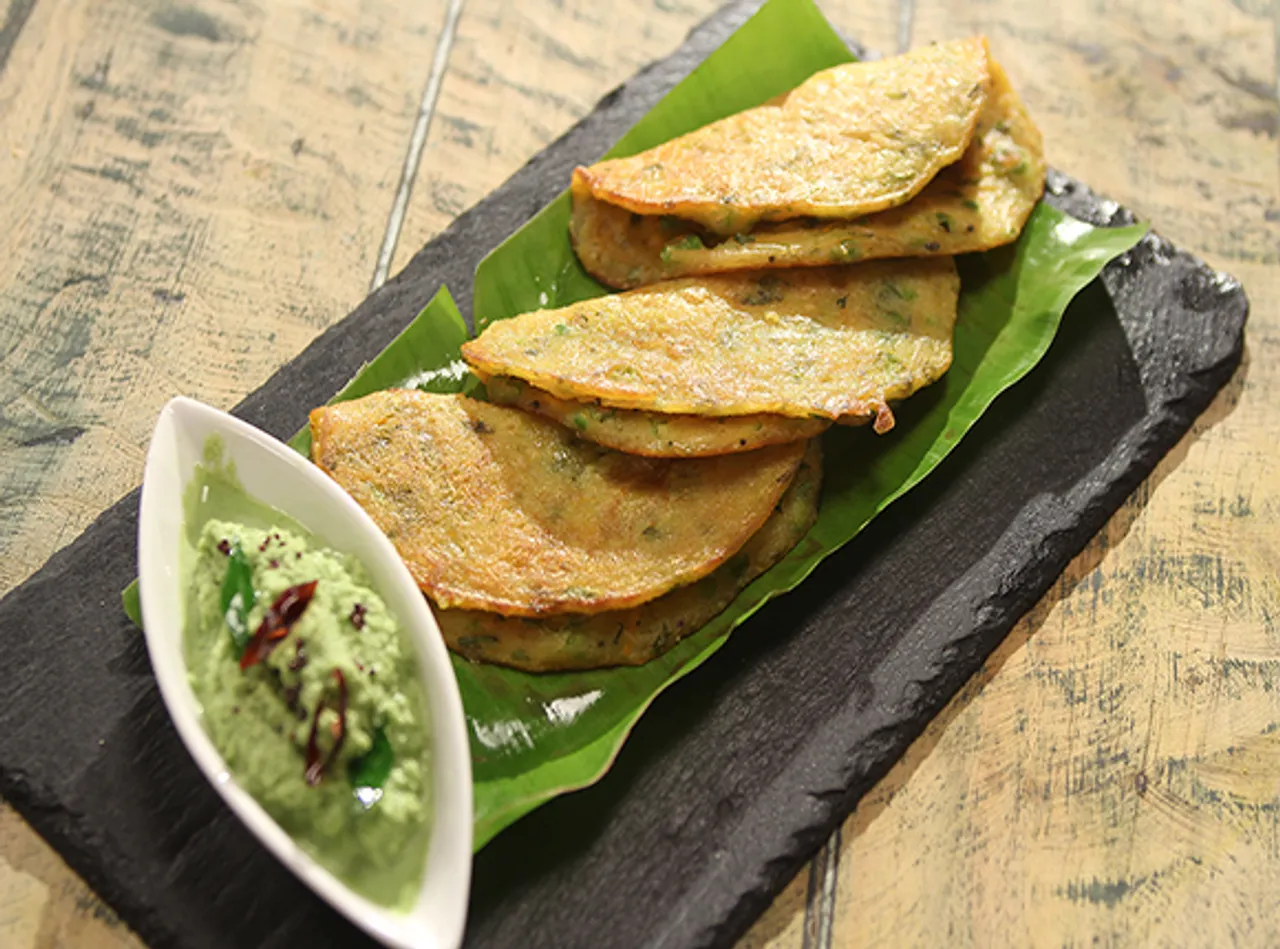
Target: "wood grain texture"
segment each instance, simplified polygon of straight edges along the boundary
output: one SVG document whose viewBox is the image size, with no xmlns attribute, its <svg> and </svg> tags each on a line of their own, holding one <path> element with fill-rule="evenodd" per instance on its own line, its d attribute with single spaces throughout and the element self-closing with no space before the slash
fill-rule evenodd
<svg viewBox="0 0 1280 949">
<path fill-rule="evenodd" d="M 839 29 L 877 51 L 984 30 L 1040 122 L 1054 163 L 1136 210 L 1172 239 L 1240 277 L 1254 302 L 1244 367 L 1202 420 L 845 824 L 825 905 L 817 872 L 803 870 L 742 941 L 750 949 L 872 945 L 1280 943 L 1272 897 L 1280 880 L 1280 525 L 1279 421 L 1271 409 L 1280 398 L 1280 176 L 1276 92 L 1277 0 L 1004 0 L 907 0 L 878 4 L 834 0 L 821 5 Z M 0 592 L 20 581 L 138 479 L 147 433 L 161 403 L 181 391 L 223 406 L 235 402 L 364 296 L 383 238 L 444 16 L 444 0 L 409 5 L 388 0 L 191 0 L 11 0 L 0 32 Z M 391 271 L 638 68 L 673 49 L 716 0 L 653 0 L 613 6 L 576 0 L 465 0 Z M 137 942 L 10 810 L 0 808 L 0 946 L 137 946 Z"/>
<path fill-rule="evenodd" d="M 92 516 L 137 483 L 145 439 L 155 413 L 167 398 L 184 391 L 221 406 L 233 403 L 363 297 L 427 68 L 420 50 L 431 50 L 441 5 L 434 1 L 403 8 L 389 0 L 346 0 L 322 6 L 300 0 L 202 5 L 40 0 L 18 34 L 0 79 L 0 114 L 6 146 L 0 150 L 0 388 L 0 589 L 12 586 L 79 531 Z"/>
<path fill-rule="evenodd" d="M 0 809 L 0 945 L 8 949 L 42 949 L 91 947 L 95 949 L 139 949 L 141 944 L 67 867 L 58 856 L 6 806 Z"/>
</svg>

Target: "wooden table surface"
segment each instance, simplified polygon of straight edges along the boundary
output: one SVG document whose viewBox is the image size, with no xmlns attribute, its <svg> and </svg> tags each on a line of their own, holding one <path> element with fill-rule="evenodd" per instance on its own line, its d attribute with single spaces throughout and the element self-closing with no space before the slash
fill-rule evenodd
<svg viewBox="0 0 1280 949">
<path fill-rule="evenodd" d="M 1280 158 L 1276 69 L 1280 0 L 821 0 L 828 17 L 847 34 L 882 52 L 984 31 L 1042 126 L 1052 162 L 1134 209 L 1167 236 L 1241 279 L 1253 301 L 1244 364 L 1204 416 L 756 925 L 742 945 L 780 949 L 864 945 L 1274 945 L 1280 942 L 1280 344 Z M 230 407 L 349 310 L 424 243 L 644 64 L 673 50 L 717 0 L 523 0 L 9 0 L 0 31 L 0 593 L 17 584 L 139 481 L 148 432 L 162 403 L 179 392 Z M 141 944 L 12 811 L 0 804 L 0 946 L 134 947 Z"/>
</svg>

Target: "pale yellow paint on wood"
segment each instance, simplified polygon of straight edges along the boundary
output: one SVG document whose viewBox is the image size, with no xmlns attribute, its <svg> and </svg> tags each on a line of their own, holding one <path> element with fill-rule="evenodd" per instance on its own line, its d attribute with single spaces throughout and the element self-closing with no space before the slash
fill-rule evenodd
<svg viewBox="0 0 1280 949">
<path fill-rule="evenodd" d="M 58 855 L 42 840 L 7 806 L 0 804 L 0 945 L 6 949 L 141 949 L 141 944 L 75 875 L 69 871 Z"/>
<path fill-rule="evenodd" d="M 39 878 L 13 866 L 9 857 L 0 864 L 0 936 L 6 945 L 17 947 L 28 947 L 34 945 L 41 918 L 48 902 L 49 886 Z"/>
<path fill-rule="evenodd" d="M 39 0 L 19 37 L 0 81 L 0 442 L 0 589 L 8 589 L 79 532 L 93 516 L 137 483 L 148 430 L 165 399 L 182 392 L 224 407 L 235 402 L 363 298 L 373 266 L 443 8 L 440 0 L 406 6 L 389 0 L 274 0 L 270 3 L 138 4 L 120 1 Z"/>
</svg>

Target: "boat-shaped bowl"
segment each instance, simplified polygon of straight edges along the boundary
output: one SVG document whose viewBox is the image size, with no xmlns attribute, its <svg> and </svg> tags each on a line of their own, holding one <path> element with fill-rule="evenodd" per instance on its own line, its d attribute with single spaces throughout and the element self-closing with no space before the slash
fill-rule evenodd
<svg viewBox="0 0 1280 949">
<path fill-rule="evenodd" d="M 141 609 L 149 655 L 164 701 L 183 742 L 206 777 L 238 817 L 276 857 L 327 902 L 384 944 L 409 949 L 453 949 L 460 944 L 466 916 L 472 852 L 472 791 L 469 747 L 459 691 L 447 652 L 430 609 L 391 543 L 362 509 L 327 475 L 282 443 L 241 420 L 191 399 L 175 398 L 162 409 L 148 450 L 141 499 L 138 546 Z M 356 557 L 416 648 L 427 708 L 431 770 L 431 827 L 420 888 L 414 905 L 406 911 L 389 910 L 357 894 L 305 852 L 234 778 L 202 726 L 200 705 L 190 685 L 183 647 L 183 592 L 179 565 L 184 525 L 184 495 L 212 437 L 218 439 L 244 491 L 257 501 L 275 507 L 305 527 L 321 544 Z"/>
</svg>

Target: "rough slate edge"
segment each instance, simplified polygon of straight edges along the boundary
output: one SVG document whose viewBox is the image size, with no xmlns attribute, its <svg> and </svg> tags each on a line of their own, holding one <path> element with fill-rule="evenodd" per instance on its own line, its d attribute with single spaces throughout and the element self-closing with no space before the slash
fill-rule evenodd
<svg viewBox="0 0 1280 949">
<path fill-rule="evenodd" d="M 195 773 L 168 727 L 137 638 L 118 618 L 116 592 L 132 575 L 136 492 L 109 510 L 79 539 L 0 604 L 0 625 L 16 675 L 5 677 L 0 712 L 0 762 L 36 762 L 0 767 L 0 790 L 153 947 L 206 945 L 210 937 L 177 911 L 184 905 L 168 886 L 192 873 L 193 853 L 242 857 L 270 878 L 269 890 L 299 912 L 262 921 L 258 906 L 223 902 L 228 893 L 201 896 L 247 917 L 242 933 L 275 943 L 317 932 L 346 943 L 349 931 L 249 842 L 206 787 L 181 785 Z M 968 576 L 985 571 L 1006 578 L 1001 596 L 977 606 L 977 583 L 954 585 L 928 614 L 935 622 L 978 609 L 980 621 L 948 639 L 945 650 L 925 655 L 904 646 L 877 669 L 878 691 L 890 697 L 873 710 L 842 708 L 810 742 L 752 811 L 786 817 L 750 828 L 679 910 L 664 913 L 667 929 L 649 933 L 648 945 L 723 945 L 732 941 L 956 690 L 1210 401 L 1239 360 L 1246 303 L 1237 285 L 1153 236 L 1104 276 L 1148 390 L 1165 396 L 1097 468 L 1091 481 L 1058 501 L 1025 507 L 1016 525 Z M 465 312 L 469 307 L 472 269 L 480 257 L 559 193 L 574 162 L 596 156 L 752 13 L 757 3 L 735 3 L 716 14 L 673 56 L 643 71 L 603 100 L 597 110 L 419 253 L 404 271 L 238 406 L 236 413 L 281 436 L 300 426 L 307 407 L 323 401 L 409 321 L 441 281 L 450 285 Z M 138 766 L 114 748 L 84 747 L 109 725 L 139 729 L 156 761 L 176 754 L 177 788 L 192 795 L 179 805 L 172 867 L 134 866 L 114 842 L 120 828 L 85 823 L 68 791 L 85 794 L 86 777 L 124 773 Z M 76 702 L 39 717 L 48 696 L 48 658 L 63 651 L 88 669 Z M 1122 223 L 1123 213 L 1060 176 L 1053 176 L 1051 202 L 1097 224 Z M 1187 315 L 1202 316 L 1203 340 L 1177 340 L 1189 371 L 1168 379 L 1146 378 L 1171 327 L 1186 328 Z M 95 651 L 48 630 L 96 634 Z M 81 600 L 65 597 L 67 588 L 80 589 Z"/>
</svg>

